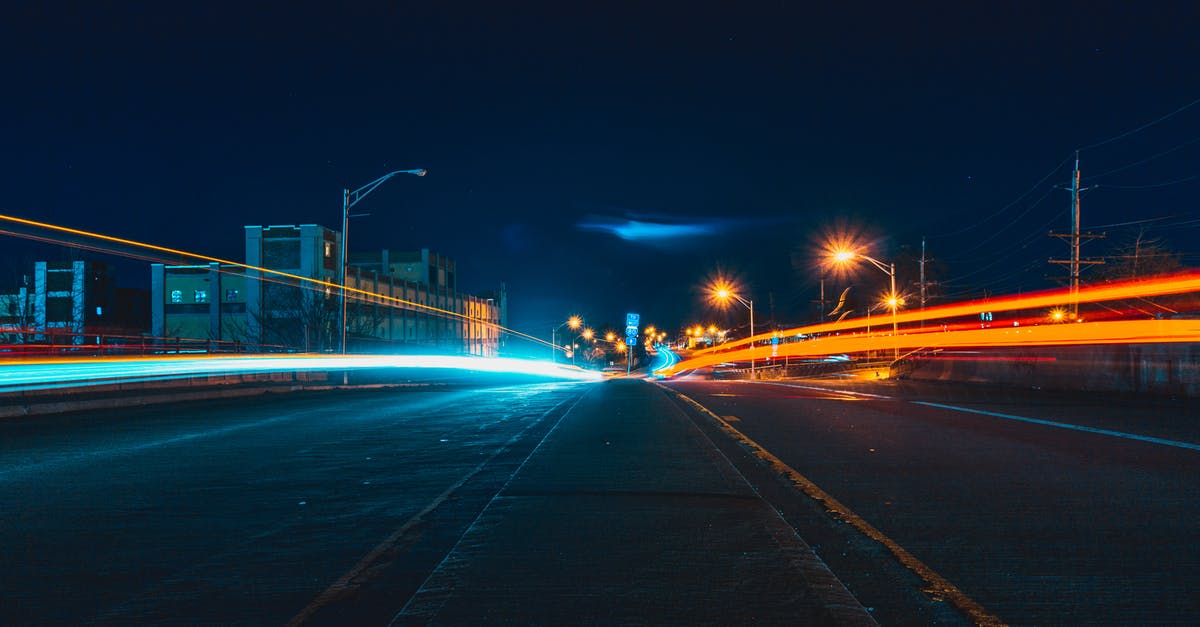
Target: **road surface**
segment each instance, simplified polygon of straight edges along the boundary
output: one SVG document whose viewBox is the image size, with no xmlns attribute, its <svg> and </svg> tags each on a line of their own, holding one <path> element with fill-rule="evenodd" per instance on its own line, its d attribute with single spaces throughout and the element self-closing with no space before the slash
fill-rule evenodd
<svg viewBox="0 0 1200 627">
<path fill-rule="evenodd" d="M 1193 624 L 1200 613 L 1200 543 L 1200 409 L 1195 401 L 1060 394 L 906 382 L 850 385 L 831 380 L 781 383 L 692 380 L 673 381 L 667 385 L 697 401 L 813 484 L 822 489 L 1000 619 L 1015 624 Z M 882 567 L 864 569 L 863 549 L 843 555 L 843 544 L 826 530 L 802 522 L 796 527 L 866 606 L 875 605 L 870 578 L 880 576 Z"/>
</svg>

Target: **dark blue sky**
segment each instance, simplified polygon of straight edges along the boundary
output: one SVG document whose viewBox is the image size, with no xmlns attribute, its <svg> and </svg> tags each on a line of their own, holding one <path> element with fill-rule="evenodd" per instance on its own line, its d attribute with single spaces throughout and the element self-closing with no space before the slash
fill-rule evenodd
<svg viewBox="0 0 1200 627">
<path fill-rule="evenodd" d="M 830 3 L 822 8 L 799 2 L 523 3 L 195 3 L 14 3 L 0 28 L 5 88 L 0 100 L 2 212 L 240 260 L 243 224 L 317 223 L 339 227 L 341 193 L 398 168 L 428 168 L 429 177 L 391 180 L 362 203 L 351 229 L 351 248 L 430 248 L 458 259 L 461 289 L 473 291 L 509 284 L 512 327 L 541 336 L 572 312 L 599 324 L 620 324 L 626 311 L 640 311 L 644 321 L 672 327 L 720 315 L 705 312 L 697 286 L 718 269 L 740 278 L 762 321 L 811 322 L 818 274 L 810 259 L 819 234 L 840 223 L 869 234 L 874 257 L 899 260 L 924 237 L 941 268 L 942 292 L 953 298 L 1049 288 L 1060 269 L 1045 262 L 1068 251 L 1045 232 L 1068 229 L 1067 160 L 1080 147 L 1085 184 L 1101 185 L 1083 195 L 1083 228 L 1107 231 L 1110 239 L 1087 244 L 1085 254 L 1099 255 L 1144 225 L 1199 266 L 1200 104 L 1167 116 L 1200 98 L 1200 6 L 1193 3 Z M 860 277 L 831 280 L 831 286 L 885 279 L 869 268 Z M 1166 116 L 1142 131 L 1088 148 Z M 16 256 L 25 242 L 5 240 Z"/>
</svg>

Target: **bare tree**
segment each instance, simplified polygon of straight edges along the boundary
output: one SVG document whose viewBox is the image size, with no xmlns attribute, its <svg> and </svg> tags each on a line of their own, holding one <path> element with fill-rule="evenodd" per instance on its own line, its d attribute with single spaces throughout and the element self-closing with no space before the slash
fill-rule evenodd
<svg viewBox="0 0 1200 627">
<path fill-rule="evenodd" d="M 1140 229 L 1135 236 L 1116 246 L 1111 255 L 1105 256 L 1106 263 L 1099 273 L 1102 278 L 1109 281 L 1140 278 L 1177 272 L 1183 268 L 1180 253 L 1171 251 L 1164 239 L 1147 236 L 1144 229 Z"/>
</svg>

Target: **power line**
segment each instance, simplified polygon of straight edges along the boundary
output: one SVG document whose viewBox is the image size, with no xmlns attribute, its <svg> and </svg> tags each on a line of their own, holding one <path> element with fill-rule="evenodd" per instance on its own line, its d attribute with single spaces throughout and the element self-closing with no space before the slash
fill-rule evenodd
<svg viewBox="0 0 1200 627">
<path fill-rule="evenodd" d="M 989 216 L 961 229 L 949 233 L 931 236 L 929 237 L 938 238 L 955 236 L 982 226 L 986 222 L 999 215 L 1017 203 L 1030 194 L 1061 169 L 1072 157 L 1068 155 L 1050 171 L 1027 190 Z"/>
<path fill-rule="evenodd" d="M 1108 144 L 1119 140 L 1139 132 L 1157 124 L 1187 109 L 1200 103 L 1200 98 L 1199 98 L 1163 116 L 1152 121 L 1108 139 L 1081 147 L 1077 150 L 1087 150 Z"/>
<path fill-rule="evenodd" d="M 1098 185 L 1093 186 L 1097 188 L 1125 190 L 1135 190 L 1157 188 L 1166 187 L 1191 181 L 1197 179 L 1197 175 L 1192 175 L 1185 178 L 1156 184 L 1138 185 L 1128 186 L 1130 185 L 1112 185 L 1110 184 Z"/>
<path fill-rule="evenodd" d="M 1163 151 L 1154 154 L 1137 161 L 1112 169 L 1096 175 L 1089 176 L 1087 180 L 1092 181 L 1114 173 L 1129 169 L 1166 155 L 1185 147 L 1200 142 L 1200 137 L 1196 137 L 1176 145 Z"/>
<path fill-rule="evenodd" d="M 1005 231 L 1014 226 L 1017 222 L 1028 214 L 1050 195 L 1056 188 L 1049 188 L 1043 196 L 1033 203 L 1023 212 L 1012 220 L 1008 225 L 994 231 L 992 235 L 977 242 L 976 245 L 960 253 L 958 257 L 952 257 L 951 260 L 953 260 L 972 253 L 998 237 Z"/>
</svg>

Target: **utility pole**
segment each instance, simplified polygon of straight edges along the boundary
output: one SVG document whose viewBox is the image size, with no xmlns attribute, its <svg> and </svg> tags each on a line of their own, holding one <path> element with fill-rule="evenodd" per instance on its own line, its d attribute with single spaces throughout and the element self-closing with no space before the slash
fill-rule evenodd
<svg viewBox="0 0 1200 627">
<path fill-rule="evenodd" d="M 923 311 L 926 305 L 926 298 L 927 294 L 926 287 L 925 269 L 926 257 L 926 241 L 923 236 L 921 247 L 921 256 L 919 264 L 920 268 L 920 306 Z"/>
<path fill-rule="evenodd" d="M 920 307 L 923 312 L 926 306 L 927 294 L 925 270 L 926 256 L 926 241 L 923 236 L 921 247 L 921 255 L 919 264 L 920 272 Z M 924 328 L 925 321 L 923 317 L 920 323 L 922 328 Z"/>
<path fill-rule="evenodd" d="M 826 305 L 825 292 L 825 280 L 823 276 L 820 280 L 820 287 L 819 296 L 817 322 L 819 323 L 824 321 L 825 315 L 824 309 Z"/>
<path fill-rule="evenodd" d="M 1081 244 L 1084 239 L 1091 239 L 1104 238 L 1104 234 L 1081 233 L 1080 198 L 1080 193 L 1088 188 L 1080 188 L 1079 150 L 1076 150 L 1075 163 L 1071 186 L 1067 189 L 1071 192 L 1071 212 L 1072 230 L 1070 234 L 1050 232 L 1050 236 L 1067 240 L 1071 250 L 1071 258 L 1067 260 L 1060 260 L 1050 259 L 1049 263 L 1069 266 L 1070 278 L 1070 300 L 1072 319 L 1078 319 L 1078 301 L 1079 281 L 1081 266 L 1103 264 L 1104 260 L 1091 260 L 1081 259 L 1080 254 Z"/>
</svg>

